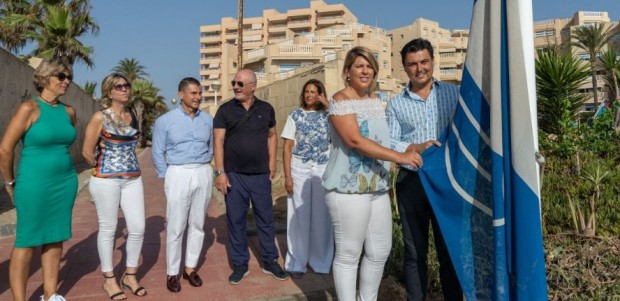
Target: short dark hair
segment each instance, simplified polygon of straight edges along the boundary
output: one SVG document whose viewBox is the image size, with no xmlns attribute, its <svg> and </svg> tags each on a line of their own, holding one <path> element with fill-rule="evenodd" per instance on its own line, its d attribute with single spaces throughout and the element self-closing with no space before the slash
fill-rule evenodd
<svg viewBox="0 0 620 301">
<path fill-rule="evenodd" d="M 400 53 L 401 55 L 402 64 L 404 65 L 406 55 L 409 53 L 421 51 L 425 49 L 429 52 L 431 59 L 434 59 L 433 49 L 432 45 L 430 41 L 422 38 L 418 38 L 409 42 L 404 46 L 403 47 Z"/>
<path fill-rule="evenodd" d="M 200 87 L 201 86 L 199 81 L 195 78 L 191 77 L 186 77 L 181 80 L 178 87 L 178 92 L 180 92 L 184 91 L 185 88 L 190 85 L 196 85 Z"/>
</svg>

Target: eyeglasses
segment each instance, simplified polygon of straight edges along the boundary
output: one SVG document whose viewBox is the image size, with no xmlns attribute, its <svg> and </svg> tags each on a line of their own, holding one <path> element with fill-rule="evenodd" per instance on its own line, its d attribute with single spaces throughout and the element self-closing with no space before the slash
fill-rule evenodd
<svg viewBox="0 0 620 301">
<path fill-rule="evenodd" d="M 54 74 L 51 76 L 57 77 L 59 81 L 65 81 L 67 78 L 70 81 L 74 80 L 72 75 L 68 75 L 62 72 L 58 72 L 60 73 Z"/>
<path fill-rule="evenodd" d="M 123 89 L 124 88 L 128 90 L 130 90 L 132 86 L 131 85 L 130 83 L 126 83 L 124 84 L 117 84 L 113 86 L 114 90 L 118 91 L 122 91 Z"/>
<path fill-rule="evenodd" d="M 231 85 L 234 89 L 235 85 L 237 85 L 241 88 L 243 88 L 245 84 L 251 84 L 256 82 L 252 82 L 244 83 L 240 81 L 233 81 L 235 80 L 231 81 Z"/>
</svg>

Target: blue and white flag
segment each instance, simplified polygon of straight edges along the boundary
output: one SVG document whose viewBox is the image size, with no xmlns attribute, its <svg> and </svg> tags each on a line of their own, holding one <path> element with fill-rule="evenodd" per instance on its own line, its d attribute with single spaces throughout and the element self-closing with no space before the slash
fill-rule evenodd
<svg viewBox="0 0 620 301">
<path fill-rule="evenodd" d="M 468 300 L 547 300 L 546 277 L 541 225 L 539 169 L 536 158 L 538 148 L 532 10 L 531 0 L 476 0 L 474 4 L 468 47 L 459 100 L 452 123 L 440 139 L 442 147 L 429 149 L 423 154 L 424 166 L 419 172 L 424 186 L 439 223 L 465 295 Z"/>
</svg>

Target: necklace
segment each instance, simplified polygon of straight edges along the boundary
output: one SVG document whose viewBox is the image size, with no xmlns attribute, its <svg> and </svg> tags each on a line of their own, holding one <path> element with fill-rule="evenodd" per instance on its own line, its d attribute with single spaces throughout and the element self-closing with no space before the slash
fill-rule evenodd
<svg viewBox="0 0 620 301">
<path fill-rule="evenodd" d="M 39 95 L 39 99 L 46 103 L 47 104 L 55 107 L 56 106 L 58 105 L 58 100 L 54 101 L 49 101 L 45 99 L 40 96 Z"/>
</svg>

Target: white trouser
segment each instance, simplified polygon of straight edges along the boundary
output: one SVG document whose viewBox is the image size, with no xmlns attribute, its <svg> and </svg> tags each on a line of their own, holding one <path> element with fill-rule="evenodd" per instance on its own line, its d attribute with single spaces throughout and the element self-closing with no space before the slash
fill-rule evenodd
<svg viewBox="0 0 620 301">
<path fill-rule="evenodd" d="M 359 260 L 363 247 L 364 253 L 360 270 L 359 298 L 364 301 L 376 300 L 383 270 L 391 249 L 392 237 L 392 221 L 389 197 L 387 192 L 368 194 L 344 194 L 331 191 L 326 194 L 326 199 L 334 229 L 336 251 L 333 266 L 334 281 L 338 300 L 347 301 L 356 300 L 356 284 Z"/>
<path fill-rule="evenodd" d="M 185 255 L 185 267 L 195 268 L 202 249 L 204 237 L 204 223 L 209 202 L 211 198 L 213 181 L 212 168 L 209 164 L 190 164 L 186 165 L 170 165 L 166 172 L 164 187 L 167 199 L 167 227 L 166 249 L 167 275 L 178 275 L 182 251 L 182 244 L 185 228 L 188 227 L 187 244 Z"/>
<path fill-rule="evenodd" d="M 89 190 L 95 204 L 97 212 L 99 224 L 99 229 L 97 239 L 97 244 L 101 265 L 102 273 L 113 272 L 113 265 L 112 261 L 115 235 L 117 227 L 119 206 L 123 211 L 125 220 L 127 225 L 128 235 L 126 245 L 126 267 L 134 268 L 138 266 L 141 249 L 143 244 L 145 225 L 144 194 L 142 178 L 140 177 L 129 179 L 100 178 L 91 176 L 89 183 Z"/>
<path fill-rule="evenodd" d="M 325 200 L 325 190 L 321 183 L 326 164 L 319 165 L 313 162 L 303 163 L 301 159 L 293 157 L 291 163 L 291 171 L 293 183 L 293 194 L 287 197 L 287 242 L 288 248 L 285 263 L 285 270 L 292 272 L 306 272 L 306 265 L 310 265 L 315 272 L 328 274 L 330 270 L 334 254 L 333 230 Z"/>
</svg>

